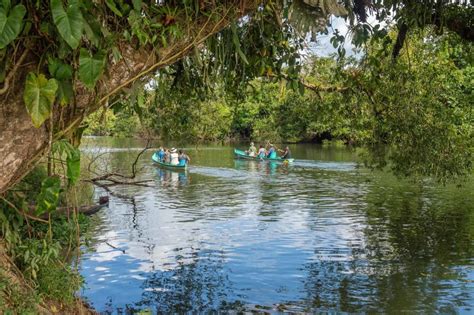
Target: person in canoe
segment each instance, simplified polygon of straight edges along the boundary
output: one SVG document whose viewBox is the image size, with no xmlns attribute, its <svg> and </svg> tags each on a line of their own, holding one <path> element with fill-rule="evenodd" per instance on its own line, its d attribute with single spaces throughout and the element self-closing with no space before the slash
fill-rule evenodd
<svg viewBox="0 0 474 315">
<path fill-rule="evenodd" d="M 169 149 L 166 149 L 164 155 L 163 162 L 166 163 L 170 163 L 170 153 Z"/>
<path fill-rule="evenodd" d="M 254 144 L 254 142 L 251 142 L 250 145 L 249 149 L 246 152 L 249 156 L 254 157 L 256 156 L 257 150 Z"/>
<path fill-rule="evenodd" d="M 264 147 L 262 146 L 264 145 L 260 145 L 258 152 L 258 158 L 264 158 L 266 155 L 266 151 Z"/>
<path fill-rule="evenodd" d="M 187 154 L 182 150 L 179 150 L 178 161 L 179 159 L 179 165 L 183 166 L 190 163 L 188 162 L 192 161 L 191 160 Z"/>
<path fill-rule="evenodd" d="M 282 152 L 281 158 L 287 160 L 287 159 L 291 159 L 291 152 L 288 146 L 287 147 L 286 145 L 285 150 L 277 150 L 281 152 Z"/>
<path fill-rule="evenodd" d="M 172 148 L 170 151 L 170 164 L 173 165 L 178 165 L 179 163 L 179 156 L 177 150 L 178 149 Z"/>
<path fill-rule="evenodd" d="M 266 156 L 267 158 L 271 158 L 273 159 L 277 157 L 277 153 L 274 146 L 272 145 L 274 144 L 270 144 L 270 147 L 268 151 Z"/>
<path fill-rule="evenodd" d="M 159 161 L 162 162 L 163 162 L 163 160 L 165 156 L 165 152 L 163 148 L 163 147 L 160 146 L 157 154 L 158 154 Z"/>
</svg>

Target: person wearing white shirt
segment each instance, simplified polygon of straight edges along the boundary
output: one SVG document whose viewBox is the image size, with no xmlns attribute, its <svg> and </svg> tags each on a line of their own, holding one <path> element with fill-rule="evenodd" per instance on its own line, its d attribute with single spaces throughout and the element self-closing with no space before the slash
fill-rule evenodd
<svg viewBox="0 0 474 315">
<path fill-rule="evenodd" d="M 170 152 L 170 157 L 171 159 L 170 164 L 174 165 L 178 165 L 179 163 L 179 156 L 176 149 L 174 148 L 172 148 Z"/>
</svg>

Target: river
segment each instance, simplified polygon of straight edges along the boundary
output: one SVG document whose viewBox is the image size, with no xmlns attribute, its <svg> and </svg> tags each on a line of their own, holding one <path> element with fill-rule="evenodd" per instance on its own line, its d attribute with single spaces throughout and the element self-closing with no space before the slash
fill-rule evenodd
<svg viewBox="0 0 474 315">
<path fill-rule="evenodd" d="M 84 249 L 79 268 L 86 284 L 80 294 L 102 313 L 130 313 L 142 310 L 158 312 L 259 311 L 276 312 L 330 312 L 423 313 L 466 314 L 474 312 L 474 180 L 468 180 L 461 188 L 453 185 L 443 186 L 426 179 L 422 184 L 398 179 L 387 173 L 370 171 L 357 165 L 357 154 L 345 148 L 335 148 L 312 145 L 290 145 L 295 162 L 287 167 L 276 164 L 234 160 L 231 146 L 202 145 L 185 147 L 193 162 L 187 172 L 165 171 L 152 164 L 150 151 L 144 154 L 138 164 L 140 180 L 150 180 L 146 186 L 114 186 L 109 206 L 93 216 L 90 247 Z M 128 173 L 134 158 L 145 144 L 141 141 L 128 139 L 86 138 L 82 146 L 83 155 L 97 155 L 100 151 L 102 167 Z M 98 188 L 94 197 L 105 193 Z"/>
</svg>

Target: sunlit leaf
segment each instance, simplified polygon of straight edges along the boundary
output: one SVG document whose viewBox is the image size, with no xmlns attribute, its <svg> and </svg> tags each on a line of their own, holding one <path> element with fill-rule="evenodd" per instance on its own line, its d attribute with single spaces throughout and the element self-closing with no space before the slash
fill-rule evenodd
<svg viewBox="0 0 474 315">
<path fill-rule="evenodd" d="M 27 75 L 23 97 L 27 110 L 32 119 L 34 126 L 38 128 L 50 115 L 53 103 L 55 99 L 58 86 L 55 79 L 48 79 L 42 74 L 36 75 L 31 72 Z"/>
</svg>

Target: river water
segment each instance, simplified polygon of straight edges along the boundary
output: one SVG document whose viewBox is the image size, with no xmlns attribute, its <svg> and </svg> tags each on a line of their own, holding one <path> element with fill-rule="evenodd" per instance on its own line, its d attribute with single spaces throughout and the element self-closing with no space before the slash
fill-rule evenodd
<svg viewBox="0 0 474 315">
<path fill-rule="evenodd" d="M 151 150 L 140 158 L 138 179 L 147 181 L 149 187 L 133 186 L 114 186 L 109 206 L 94 216 L 90 244 L 81 258 L 80 269 L 86 283 L 81 293 L 98 311 L 106 313 L 131 313 L 141 310 L 156 312 L 260 311 L 271 312 L 344 312 L 473 314 L 474 307 L 474 180 L 467 181 L 462 187 L 437 185 L 427 179 L 421 184 L 395 178 L 388 173 L 372 172 L 358 166 L 356 153 L 343 148 L 329 148 L 313 145 L 290 145 L 296 162 L 288 167 L 274 164 L 234 160 L 231 146 L 204 145 L 197 147 L 185 146 L 193 162 L 187 172 L 164 171 L 151 163 Z M 122 140 L 106 138 L 88 138 L 82 145 L 83 155 L 101 155 L 97 162 L 109 170 L 129 172 L 132 162 L 144 143 L 136 140 Z M 105 192 L 98 190 L 95 197 Z"/>
</svg>

